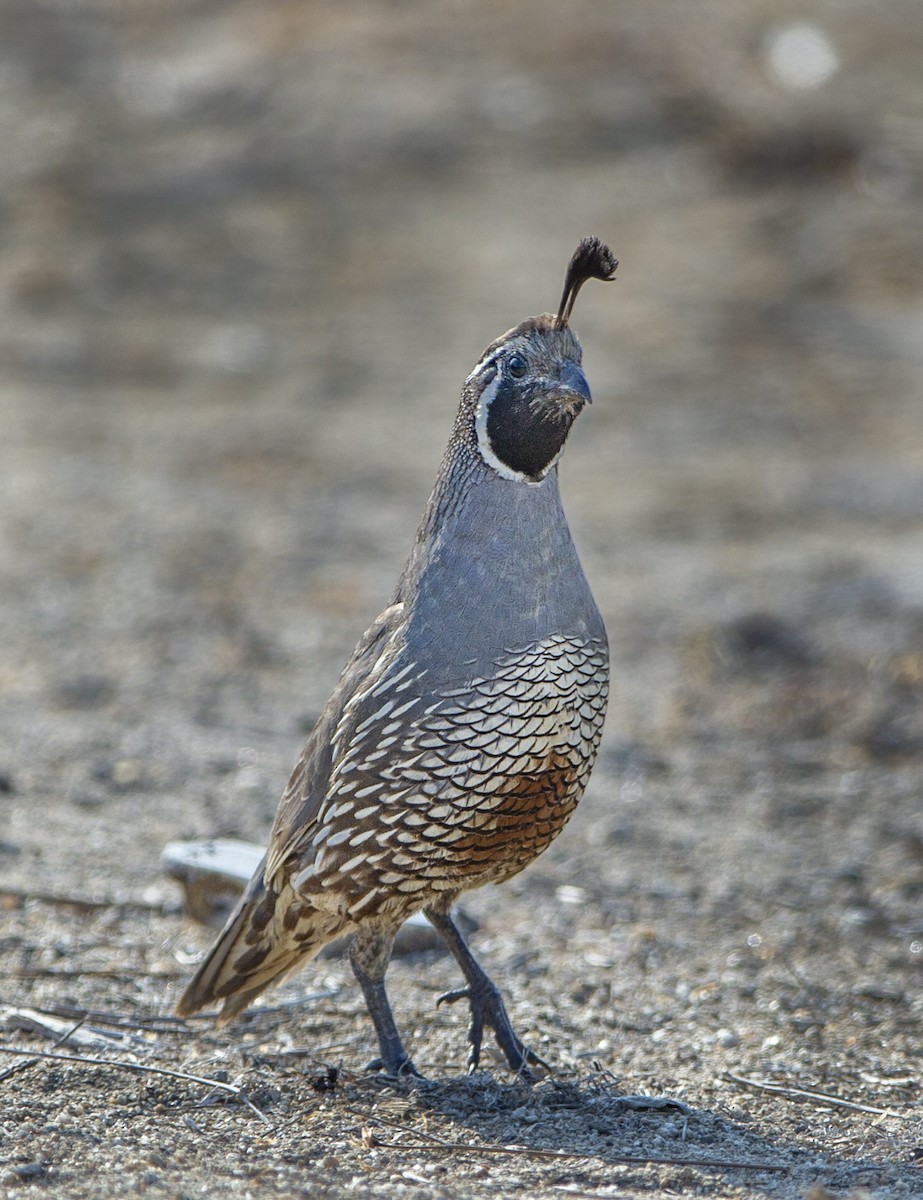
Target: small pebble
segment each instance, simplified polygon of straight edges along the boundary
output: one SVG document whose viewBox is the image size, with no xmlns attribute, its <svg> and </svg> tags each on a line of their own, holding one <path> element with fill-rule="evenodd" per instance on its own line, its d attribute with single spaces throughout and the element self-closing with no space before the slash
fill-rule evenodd
<svg viewBox="0 0 923 1200">
<path fill-rule="evenodd" d="M 43 1164 L 39 1162 L 30 1163 L 13 1166 L 7 1176 L 7 1182 L 13 1182 L 30 1180 L 39 1178 L 45 1174 L 45 1168 Z"/>
</svg>

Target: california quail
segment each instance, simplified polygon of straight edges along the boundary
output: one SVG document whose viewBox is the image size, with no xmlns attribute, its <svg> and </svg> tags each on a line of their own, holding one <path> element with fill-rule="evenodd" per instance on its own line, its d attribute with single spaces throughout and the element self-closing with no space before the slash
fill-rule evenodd
<svg viewBox="0 0 923 1200">
<path fill-rule="evenodd" d="M 581 242 L 569 264 L 559 311 L 528 319 L 490 344 L 465 382 L 449 446 L 393 600 L 364 634 L 311 734 L 282 798 L 264 861 L 177 1005 L 180 1016 L 223 1000 L 219 1023 L 226 1023 L 268 987 L 293 973 L 333 939 L 352 933 L 350 958 L 378 1036 L 381 1065 L 389 1075 L 416 1073 L 396 1028 L 383 983 L 395 933 L 407 917 L 422 909 L 460 964 L 468 986 L 441 999 L 468 999 L 471 1011 L 469 1069 L 478 1064 L 484 1026 L 490 1027 L 513 1072 L 531 1079 L 530 1066 L 545 1065 L 514 1034 L 499 991 L 474 958 L 450 913 L 460 892 L 510 878 L 544 851 L 565 825 L 588 781 L 601 734 L 609 685 L 606 633 L 578 559 L 559 497 L 556 466 L 571 425 L 591 396 L 581 368 L 582 350 L 568 323 L 578 290 L 587 278 L 611 279 L 618 264 L 608 247 L 591 237 Z"/>
</svg>

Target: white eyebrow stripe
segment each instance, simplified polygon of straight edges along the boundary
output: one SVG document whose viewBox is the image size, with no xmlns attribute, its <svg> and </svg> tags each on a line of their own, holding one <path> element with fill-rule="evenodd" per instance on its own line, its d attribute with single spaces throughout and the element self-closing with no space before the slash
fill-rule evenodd
<svg viewBox="0 0 923 1200">
<path fill-rule="evenodd" d="M 465 383 L 469 383 L 474 379 L 484 370 L 495 361 L 499 353 L 497 350 L 490 355 L 480 360 L 466 378 Z"/>
<path fill-rule="evenodd" d="M 527 353 L 530 345 L 530 338 L 528 333 L 520 333 L 487 354 L 477 363 L 465 380 L 466 385 L 489 367 L 494 366 L 499 375 L 499 362 L 505 357 L 515 352 Z"/>
</svg>

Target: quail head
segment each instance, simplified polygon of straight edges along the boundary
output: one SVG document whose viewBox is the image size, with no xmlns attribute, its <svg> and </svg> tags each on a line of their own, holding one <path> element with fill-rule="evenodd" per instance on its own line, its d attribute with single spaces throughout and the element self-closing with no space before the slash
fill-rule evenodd
<svg viewBox="0 0 923 1200">
<path fill-rule="evenodd" d="M 422 909 L 458 961 L 466 986 L 440 999 L 470 1003 L 468 1068 L 478 1065 L 484 1028 L 490 1028 L 511 1069 L 526 1080 L 542 1062 L 513 1032 L 500 992 L 477 962 L 452 917 L 452 904 L 465 890 L 506 880 L 544 851 L 566 823 L 586 787 L 601 735 L 609 683 L 606 634 L 573 544 L 558 492 L 557 464 L 572 424 L 590 398 L 580 344 L 568 324 L 577 292 L 588 278 L 611 279 L 618 264 L 607 246 L 590 237 L 581 242 L 569 263 L 558 313 L 529 318 L 489 345 L 466 380 L 448 447 L 393 599 L 360 640 L 302 753 L 280 802 L 266 857 L 177 1005 L 182 1016 L 221 1001 L 220 1023 L 231 1019 L 268 987 L 294 973 L 332 940 L 351 934 L 350 959 L 379 1039 L 379 1065 L 390 1075 L 417 1074 L 396 1027 L 383 983 L 395 933 L 410 915 Z"/>
</svg>

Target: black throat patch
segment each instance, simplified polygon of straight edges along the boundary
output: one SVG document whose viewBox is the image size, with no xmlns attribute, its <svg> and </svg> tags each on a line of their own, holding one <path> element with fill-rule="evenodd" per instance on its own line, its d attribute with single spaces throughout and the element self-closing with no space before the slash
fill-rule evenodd
<svg viewBox="0 0 923 1200">
<path fill-rule="evenodd" d="M 487 412 L 486 431 L 491 450 L 503 465 L 534 480 L 539 480 L 562 449 L 574 417 L 562 408 L 540 410 L 532 406 L 520 386 L 512 380 L 501 378 L 500 384 Z"/>
</svg>

